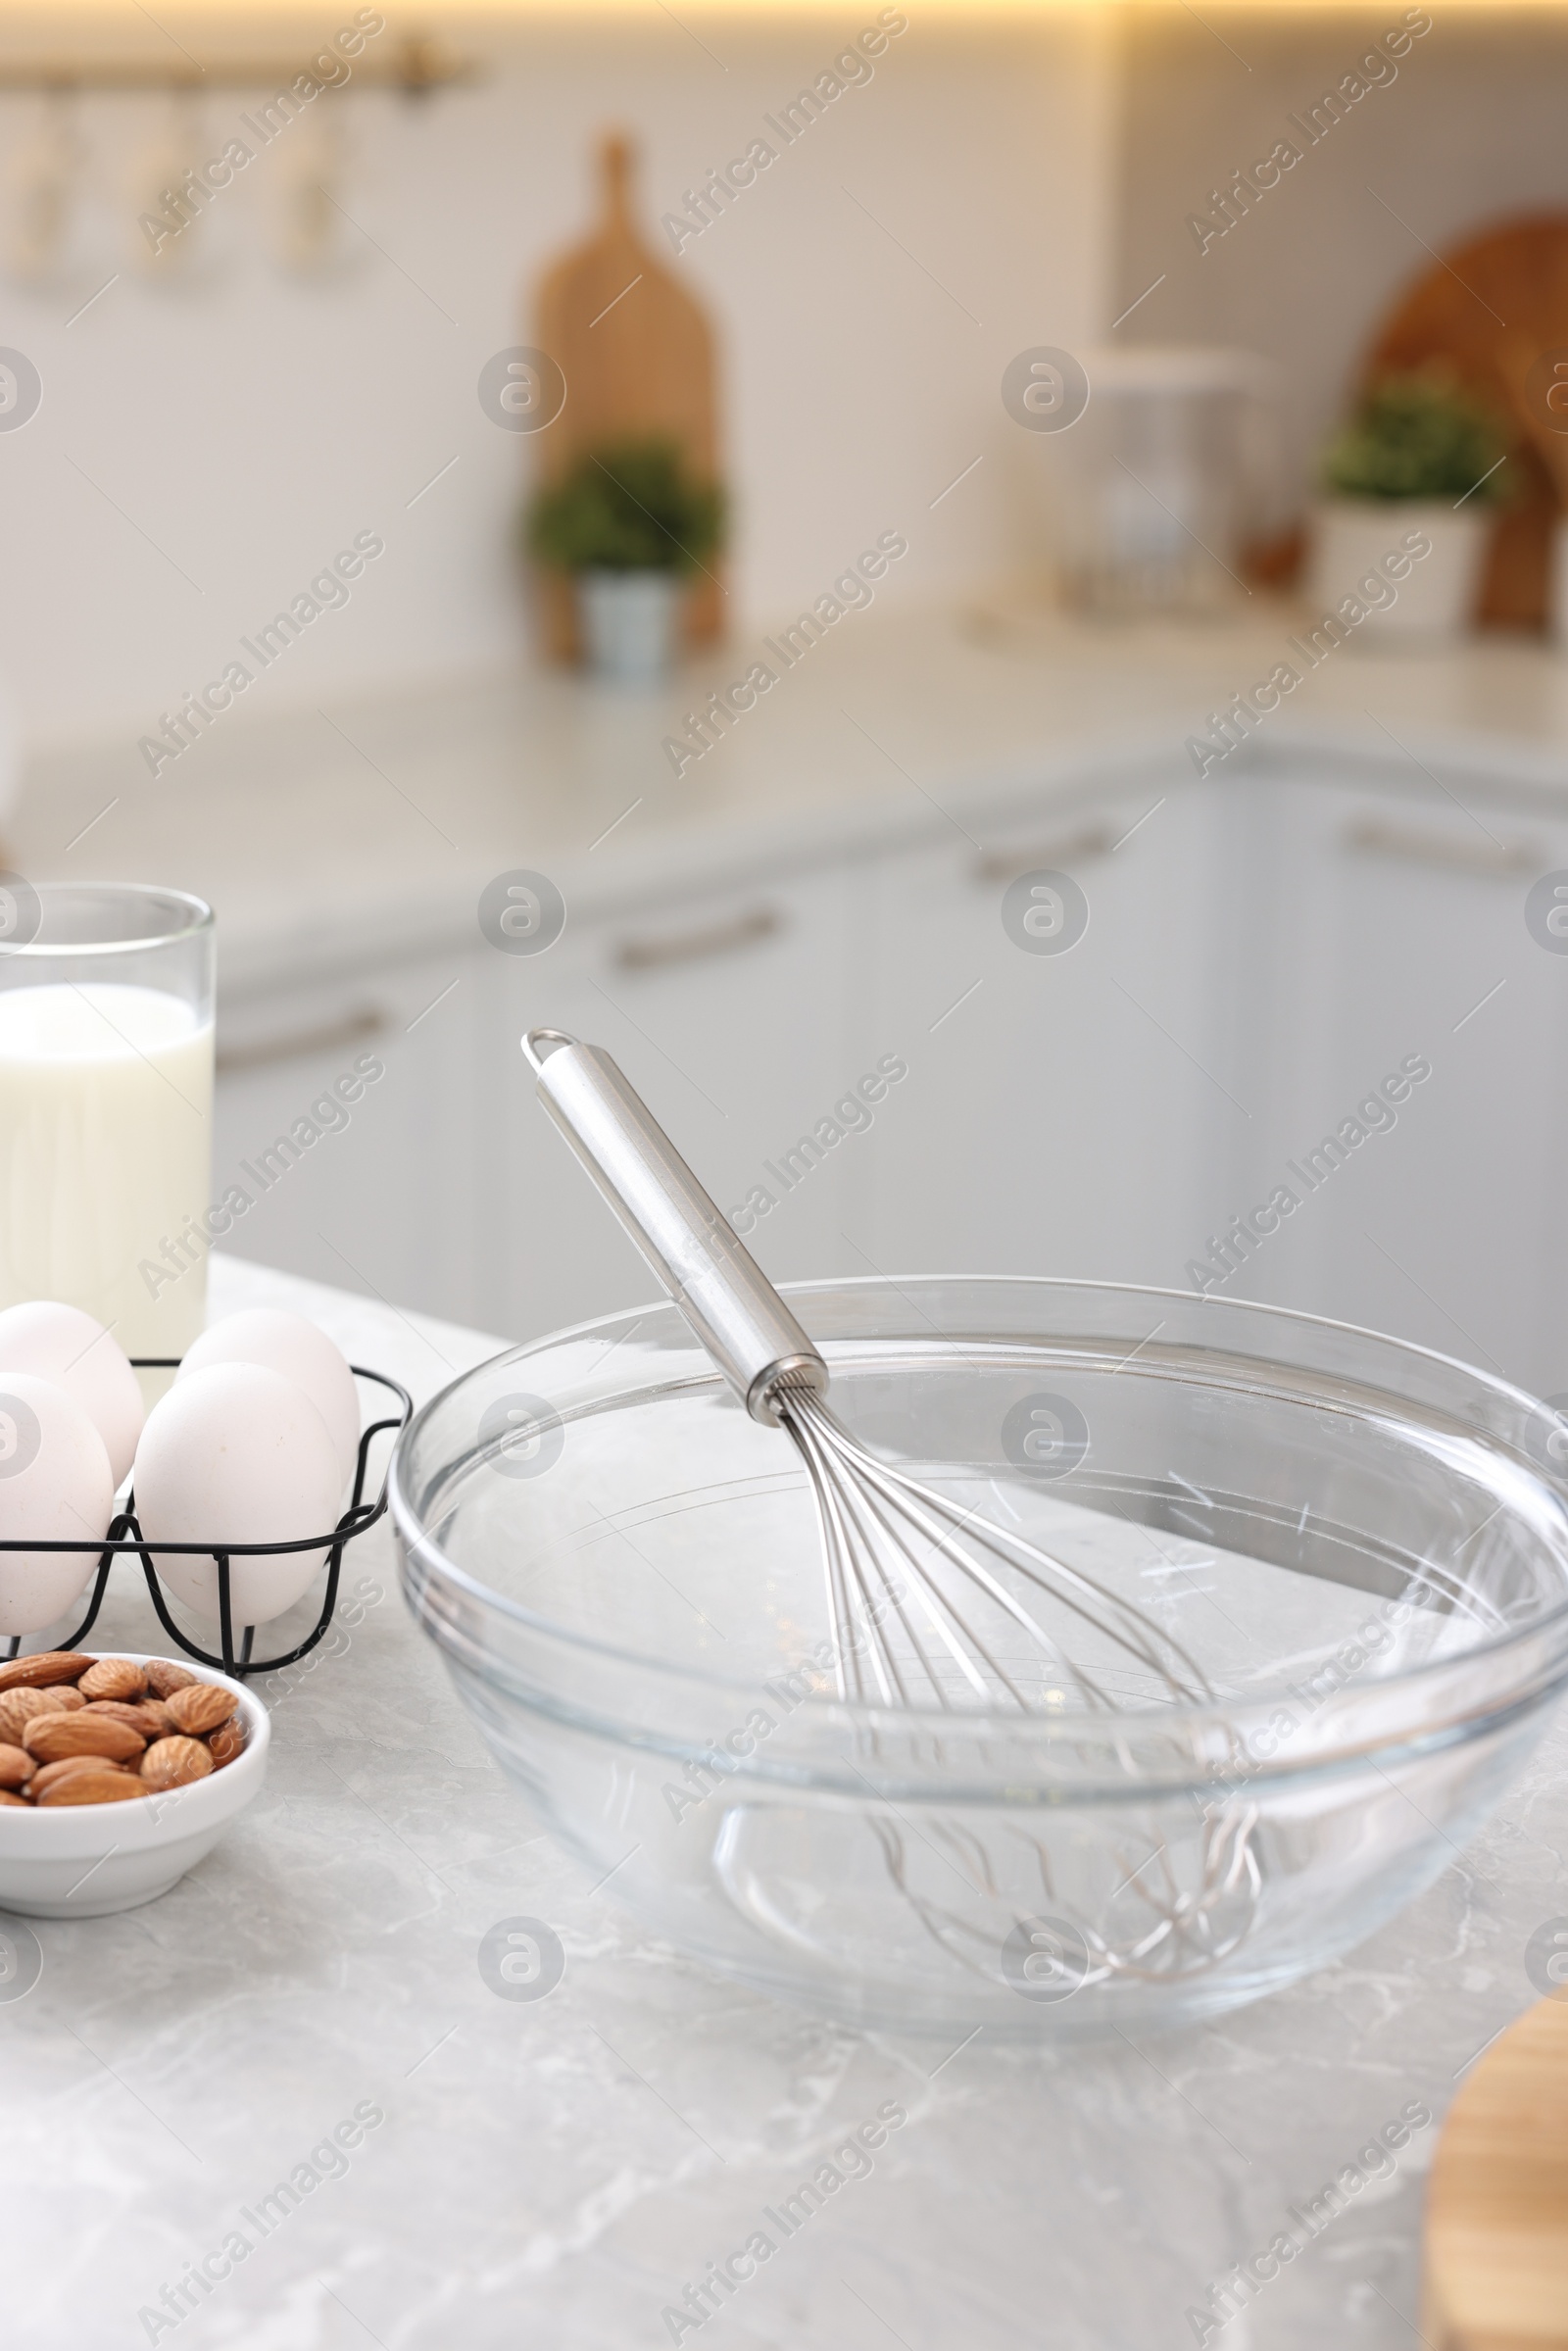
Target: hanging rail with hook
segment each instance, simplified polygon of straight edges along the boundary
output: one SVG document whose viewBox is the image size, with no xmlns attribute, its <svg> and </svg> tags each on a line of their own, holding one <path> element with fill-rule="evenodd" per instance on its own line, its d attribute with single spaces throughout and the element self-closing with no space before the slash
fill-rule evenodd
<svg viewBox="0 0 1568 2351">
<path fill-rule="evenodd" d="M 287 88 L 300 74 L 311 71 L 309 58 L 271 59 L 238 56 L 209 63 L 144 58 L 0 60 L 0 93 L 28 91 L 60 95 L 159 91 L 191 94 L 227 89 Z M 395 89 L 410 97 L 424 97 L 437 90 L 479 78 L 480 68 L 474 61 L 456 58 L 423 35 L 412 35 L 386 57 L 356 57 L 342 82 L 323 83 L 324 88 L 345 86 L 349 78 L 360 85 Z"/>
</svg>

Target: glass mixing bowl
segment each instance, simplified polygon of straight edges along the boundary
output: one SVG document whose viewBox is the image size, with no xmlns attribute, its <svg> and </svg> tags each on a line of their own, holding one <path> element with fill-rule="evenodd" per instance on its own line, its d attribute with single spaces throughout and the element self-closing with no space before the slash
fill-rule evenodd
<svg viewBox="0 0 1568 2351">
<path fill-rule="evenodd" d="M 1447 1867 L 1529 1754 L 1568 1670 L 1568 1510 L 1551 1475 L 1554 1415 L 1487 1374 L 1389 1338 L 1247 1302 L 1111 1286 L 1003 1278 L 816 1283 L 787 1294 L 830 1366 L 833 1408 L 869 1449 L 1009 1525 L 1144 1610 L 1200 1662 L 1213 1700 L 1182 1700 L 1133 1658 L 1094 1655 L 1095 1698 L 1037 1653 L 1028 1712 L 846 1703 L 809 1487 L 788 1436 L 751 1421 L 670 1304 L 600 1321 L 508 1353 L 458 1380 L 418 1413 L 399 1445 L 390 1489 L 408 1596 L 498 1757 L 595 1878 L 673 1943 L 749 1984 L 859 2027 L 958 2035 L 978 2026 L 1026 2037 L 1167 2025 L 1214 2014 L 1300 1977 L 1354 1945 Z"/>
</svg>

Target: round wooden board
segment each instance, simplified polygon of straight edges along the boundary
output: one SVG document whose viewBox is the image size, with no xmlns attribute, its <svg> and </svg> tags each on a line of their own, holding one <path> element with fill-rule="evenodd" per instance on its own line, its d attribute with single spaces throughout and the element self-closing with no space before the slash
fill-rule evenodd
<svg viewBox="0 0 1568 2351">
<path fill-rule="evenodd" d="M 1432 2351 L 1568 2351 L 1568 1999 L 1547 1998 L 1526 2013 L 1477 2063 L 1448 2113 L 1435 2158 L 1428 2194 L 1422 2330 Z"/>
<path fill-rule="evenodd" d="M 1499 224 L 1453 248 L 1406 288 L 1375 338 L 1363 373 L 1368 381 L 1438 360 L 1449 363 L 1463 382 L 1513 422 L 1519 437 L 1509 466 L 1515 498 L 1495 516 L 1478 616 L 1495 625 L 1540 628 L 1548 612 L 1552 530 L 1559 513 L 1568 509 L 1568 436 L 1544 410 L 1531 371 L 1546 353 L 1568 349 L 1568 215 L 1542 215 Z"/>
</svg>

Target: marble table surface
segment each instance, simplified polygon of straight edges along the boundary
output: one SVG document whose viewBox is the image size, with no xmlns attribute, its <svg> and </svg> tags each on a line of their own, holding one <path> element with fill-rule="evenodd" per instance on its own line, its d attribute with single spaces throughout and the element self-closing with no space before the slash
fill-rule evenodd
<svg viewBox="0 0 1568 2351">
<path fill-rule="evenodd" d="M 973 824 L 991 798 L 1080 790 L 1086 774 L 1167 757 L 1191 774 L 1185 740 L 1284 657 L 1302 609 L 1263 596 L 1228 620 L 1104 625 L 1019 603 L 862 613 L 788 677 L 760 712 L 676 777 L 662 747 L 692 707 L 736 676 L 737 646 L 711 648 L 663 686 L 626 691 L 533 667 L 337 701 L 234 717 L 153 782 L 125 733 L 36 753 L 4 828 L 10 862 L 36 882 L 77 878 L 85 855 L 97 879 L 160 880 L 198 893 L 220 909 L 223 991 L 349 973 L 397 947 L 434 952 L 472 939 L 476 897 L 494 874 L 522 864 L 549 872 L 579 922 L 609 912 L 629 920 L 713 882 Z M 1563 648 L 1497 632 L 1435 653 L 1362 642 L 1313 670 L 1269 724 L 1260 747 L 1305 744 L 1412 777 L 1461 762 L 1561 808 L 1568 784 L 1568 658 Z"/>
<path fill-rule="evenodd" d="M 1199 2339 L 1240 2351 L 1405 2351 L 1417 2342 L 1421 2195 L 1438 2130 L 1423 2128 L 1224 2329 L 1195 2318 L 1227 2267 L 1258 2251 L 1403 2108 L 1445 2109 L 1475 2055 L 1536 1996 L 1525 1955 L 1534 1931 L 1567 1908 L 1568 1783 L 1560 1726 L 1486 1832 L 1420 1901 L 1339 1966 L 1200 2031 L 1057 2053 L 858 2037 L 725 1983 L 646 1935 L 550 1842 L 491 1759 L 404 1606 L 384 1527 L 352 1552 L 345 1643 L 290 1688 L 273 1689 L 273 1755 L 265 1792 L 203 1865 L 155 1904 L 111 1918 L 35 1925 L 43 1970 L 24 1998 L 0 1996 L 0 2214 L 6 2344 L 60 2351 L 175 2342 L 179 2351 L 652 2351 L 675 2332 L 662 2313 L 837 2144 L 890 2102 L 907 2114 L 874 2160 L 699 2330 L 718 2351 L 1170 2351 Z M 496 1349 L 495 1341 L 244 1265 L 216 1260 L 212 1310 L 273 1301 L 313 1312 L 355 1358 L 392 1371 L 422 1396 Z M 546 1921 L 564 1950 L 564 1972 L 547 1997 L 497 1997 L 479 1964 L 487 1931 L 517 1915 Z M 127 1580 L 107 1605 L 96 1646 L 155 1646 L 147 1597 Z M 206 2293 L 177 2288 L 205 2261 Z"/>
</svg>

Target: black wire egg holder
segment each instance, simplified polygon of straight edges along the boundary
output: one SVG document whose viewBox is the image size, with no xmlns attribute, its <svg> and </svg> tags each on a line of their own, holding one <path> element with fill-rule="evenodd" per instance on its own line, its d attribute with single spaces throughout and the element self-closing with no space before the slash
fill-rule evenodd
<svg viewBox="0 0 1568 2351">
<path fill-rule="evenodd" d="M 335 1613 L 344 1547 L 382 1518 L 387 1506 L 387 1475 L 373 1502 L 364 1499 L 370 1443 L 378 1434 L 405 1428 L 414 1410 L 411 1394 L 389 1376 L 353 1364 L 354 1377 L 373 1383 L 400 1399 L 397 1416 L 374 1421 L 360 1437 L 352 1499 L 331 1533 L 278 1543 L 219 1544 L 159 1541 L 159 1554 L 207 1555 L 217 1564 L 220 1655 L 212 1655 L 185 1636 L 172 1618 L 150 1548 L 135 1517 L 133 1489 L 101 1542 L 18 1539 L 0 1540 L 0 1561 L 9 1552 L 97 1552 L 100 1560 L 90 1603 L 80 1625 L 57 1646 L 74 1651 L 97 1622 L 115 1558 L 133 1554 L 141 1560 L 153 1605 L 166 1633 L 189 1658 L 234 1678 L 278 1670 L 306 1656 L 325 1636 Z M 280 1556 L 329 1547 L 327 1581 L 319 1617 L 309 1637 L 285 1654 L 258 1661 L 252 1655 L 256 1627 L 245 1626 L 236 1649 L 230 1581 L 230 1559 Z M 181 1358 L 131 1358 L 137 1370 L 175 1370 Z M 0 1662 L 16 1658 L 24 1636 L 0 1637 Z"/>
</svg>

